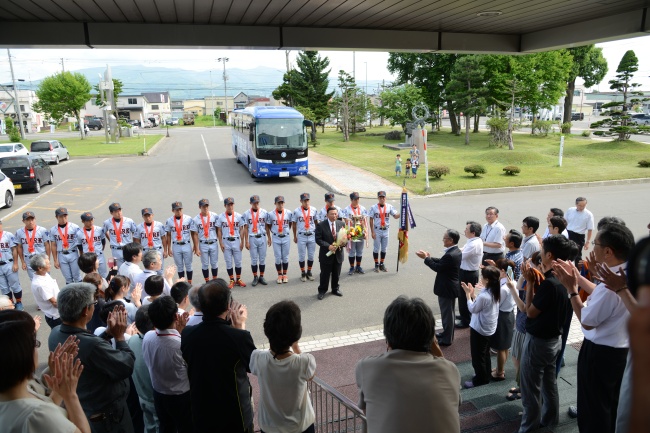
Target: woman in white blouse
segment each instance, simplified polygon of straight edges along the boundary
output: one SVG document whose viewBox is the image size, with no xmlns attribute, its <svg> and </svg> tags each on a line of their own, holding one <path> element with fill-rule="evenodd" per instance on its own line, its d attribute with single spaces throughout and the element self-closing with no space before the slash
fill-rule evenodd
<svg viewBox="0 0 650 433">
<path fill-rule="evenodd" d="M 465 388 L 471 388 L 489 383 L 491 376 L 490 337 L 495 333 L 497 326 L 501 293 L 500 282 L 500 270 L 493 266 L 487 266 L 481 270 L 482 280 L 476 288 L 484 288 L 477 296 L 474 287 L 470 284 L 460 283 L 467 296 L 468 309 L 472 315 L 470 323 L 470 345 L 473 367 L 475 371 L 475 376 L 464 384 Z"/>
<path fill-rule="evenodd" d="M 131 281 L 128 277 L 118 275 L 112 278 L 105 291 L 105 298 L 107 302 L 117 300 L 121 301 L 125 306 L 127 313 L 127 324 L 130 325 L 135 321 L 135 315 L 138 309 L 141 305 L 140 298 L 141 300 L 142 285 L 137 283 L 131 295 L 131 301 L 126 300 L 126 295 L 129 293 Z"/>
<path fill-rule="evenodd" d="M 497 329 L 490 339 L 490 347 L 497 352 L 497 365 L 496 369 L 492 370 L 492 380 L 499 381 L 505 380 L 505 366 L 509 350 L 512 344 L 515 324 L 515 310 L 516 304 L 512 294 L 508 286 L 508 271 L 514 278 L 515 263 L 511 260 L 503 258 L 496 261 L 496 266 L 500 272 L 500 297 L 498 318 Z"/>
</svg>

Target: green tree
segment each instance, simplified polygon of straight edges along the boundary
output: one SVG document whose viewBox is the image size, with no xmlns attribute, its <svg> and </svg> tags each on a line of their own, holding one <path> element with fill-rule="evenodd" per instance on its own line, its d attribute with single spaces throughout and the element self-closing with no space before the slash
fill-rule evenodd
<svg viewBox="0 0 650 433">
<path fill-rule="evenodd" d="M 422 89 L 413 84 L 407 84 L 392 86 L 381 92 L 380 97 L 382 101 L 382 106 L 378 108 L 379 113 L 387 118 L 392 126 L 396 125 L 400 125 L 405 132 L 406 130 L 406 124 L 412 121 L 412 108 L 423 101 Z"/>
<path fill-rule="evenodd" d="M 35 93 L 39 100 L 33 106 L 34 111 L 46 113 L 59 124 L 65 117 L 74 116 L 79 122 L 81 139 L 84 139 L 83 123 L 81 117 L 81 110 L 91 97 L 91 86 L 86 78 L 81 73 L 61 72 L 44 79 L 39 86 Z"/>
<path fill-rule="evenodd" d="M 353 117 L 356 110 L 356 101 L 359 90 L 353 77 L 343 70 L 340 70 L 338 76 L 338 84 L 340 93 L 335 97 L 330 105 L 330 110 L 336 114 L 337 119 L 339 119 L 338 127 L 342 130 L 345 142 L 349 141 L 350 137 L 350 123 L 357 123 Z"/>
<path fill-rule="evenodd" d="M 474 55 L 459 58 L 452 71 L 451 78 L 446 88 L 446 93 L 450 99 L 454 101 L 455 106 L 464 113 L 465 119 L 465 144 L 469 146 L 470 138 L 470 123 L 472 116 L 476 116 L 486 109 L 488 89 L 485 85 L 486 77 L 486 69 L 483 64 L 484 56 Z"/>
<path fill-rule="evenodd" d="M 334 94 L 334 92 L 327 92 L 329 84 L 329 59 L 326 57 L 322 58 L 317 51 L 303 51 L 298 54 L 296 61 L 296 69 L 285 74 L 285 78 L 283 84 L 276 89 L 273 93 L 274 98 L 278 99 L 282 98 L 288 106 L 302 106 L 310 109 L 313 114 L 312 120 L 316 122 L 323 122 L 329 115 L 328 103 Z"/>
<path fill-rule="evenodd" d="M 114 88 L 113 90 L 114 98 L 117 102 L 118 95 L 122 93 L 123 87 L 123 83 L 120 79 L 112 78 Z M 99 88 L 99 84 L 96 85 L 92 87 L 96 93 L 97 92 L 95 103 L 96 106 L 102 106 L 101 93 Z M 114 106 L 112 110 L 115 110 Z"/>
<path fill-rule="evenodd" d="M 630 98 L 634 96 L 643 96 L 643 92 L 636 90 L 641 84 L 632 82 L 634 75 L 638 70 L 638 59 L 633 50 L 628 50 L 624 55 L 619 64 L 617 69 L 615 78 L 609 81 L 610 89 L 615 90 L 622 95 L 622 100 L 603 104 L 602 108 L 616 108 L 610 112 L 611 118 L 607 118 L 591 124 L 590 128 L 596 128 L 609 127 L 609 132 L 599 131 L 593 133 L 597 135 L 618 135 L 617 141 L 629 140 L 632 134 L 646 133 L 650 132 L 650 127 L 640 127 L 635 125 L 631 122 L 631 118 L 628 114 L 629 109 L 634 105 L 646 99 L 636 98 Z"/>
<path fill-rule="evenodd" d="M 571 55 L 573 59 L 572 67 L 568 78 L 564 103 L 563 123 L 570 125 L 575 87 L 576 80 L 578 77 L 583 79 L 585 88 L 590 88 L 602 81 L 608 71 L 607 62 L 602 53 L 602 48 L 597 48 L 593 45 L 571 48 L 567 50 Z M 562 131 L 566 133 L 571 133 L 569 126 L 568 130 Z"/>
<path fill-rule="evenodd" d="M 423 102 L 429 106 L 431 112 L 437 112 L 441 109 L 448 109 L 452 133 L 459 133 L 460 128 L 452 100 L 448 96 L 445 90 L 451 78 L 451 74 L 456 61 L 463 55 L 453 54 L 419 53 L 390 53 L 387 68 L 392 73 L 398 75 L 395 84 L 413 84 L 421 89 Z"/>
</svg>

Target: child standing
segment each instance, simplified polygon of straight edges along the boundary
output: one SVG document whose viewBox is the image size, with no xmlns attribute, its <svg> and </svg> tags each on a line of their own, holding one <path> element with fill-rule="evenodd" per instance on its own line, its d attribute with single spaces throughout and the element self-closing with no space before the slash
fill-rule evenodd
<svg viewBox="0 0 650 433">
<path fill-rule="evenodd" d="M 412 159 L 408 158 L 405 165 L 405 176 L 406 178 L 410 178 L 412 166 L 411 160 Z"/>
<path fill-rule="evenodd" d="M 395 173 L 396 177 L 400 177 L 401 175 L 402 167 L 402 163 L 401 159 L 400 154 L 397 154 L 395 161 Z"/>
<path fill-rule="evenodd" d="M 411 170 L 413 175 L 413 176 L 411 177 L 416 178 L 417 170 L 419 166 L 419 160 L 418 158 L 414 158 L 413 157 Z"/>
</svg>

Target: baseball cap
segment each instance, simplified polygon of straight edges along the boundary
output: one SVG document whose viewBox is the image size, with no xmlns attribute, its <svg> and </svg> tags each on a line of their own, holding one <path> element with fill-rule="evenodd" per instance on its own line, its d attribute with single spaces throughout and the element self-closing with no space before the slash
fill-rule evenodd
<svg viewBox="0 0 650 433">
<path fill-rule="evenodd" d="M 153 215 L 153 213 L 152 208 L 143 208 L 141 212 L 142 216 L 147 215 Z"/>
<path fill-rule="evenodd" d="M 109 205 L 109 212 L 111 212 L 111 213 L 115 211 L 123 209 L 119 203 L 116 202 Z"/>
<path fill-rule="evenodd" d="M 208 199 L 203 199 L 199 200 L 199 207 L 202 207 L 210 204 Z"/>
<path fill-rule="evenodd" d="M 308 193 L 304 193 L 300 195 L 300 201 L 310 200 L 310 194 Z"/>
<path fill-rule="evenodd" d="M 260 197 L 258 195 L 254 195 L 250 197 L 250 203 L 259 203 L 260 201 Z"/>
<path fill-rule="evenodd" d="M 378 197 L 386 197 L 386 192 L 384 191 L 379 191 L 377 194 Z"/>
<path fill-rule="evenodd" d="M 335 195 L 332 193 L 326 193 L 325 195 L 325 199 L 327 202 L 331 202 L 335 200 Z"/>
<path fill-rule="evenodd" d="M 224 205 L 233 204 L 234 204 L 234 199 L 232 197 L 228 197 L 224 199 Z"/>
<path fill-rule="evenodd" d="M 90 212 L 85 212 L 81 214 L 81 221 L 83 222 L 88 221 L 92 221 L 94 218 L 93 214 Z"/>
<path fill-rule="evenodd" d="M 68 213 L 67 209 L 63 207 L 60 207 L 55 210 L 55 215 L 56 217 L 66 215 L 68 215 Z"/>
<path fill-rule="evenodd" d="M 352 192 L 349 196 L 351 200 L 355 200 L 359 199 L 359 195 L 358 192 Z"/>
<path fill-rule="evenodd" d="M 33 212 L 29 211 L 23 213 L 22 218 L 24 220 L 30 218 L 35 218 L 35 214 Z"/>
<path fill-rule="evenodd" d="M 173 210 L 183 209 L 183 206 L 181 202 L 177 201 L 171 204 Z"/>
<path fill-rule="evenodd" d="M 278 203 L 280 202 L 284 203 L 285 201 L 283 196 L 276 196 L 275 199 L 274 203 Z"/>
</svg>

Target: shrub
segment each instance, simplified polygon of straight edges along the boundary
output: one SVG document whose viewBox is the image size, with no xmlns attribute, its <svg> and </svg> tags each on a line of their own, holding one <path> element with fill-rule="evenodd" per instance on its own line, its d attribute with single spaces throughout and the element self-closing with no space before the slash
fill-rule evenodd
<svg viewBox="0 0 650 433">
<path fill-rule="evenodd" d="M 641 167 L 650 167 L 650 160 L 642 160 L 638 162 L 638 165 Z"/>
<path fill-rule="evenodd" d="M 394 130 L 389 132 L 384 135 L 384 138 L 388 140 L 401 140 L 402 138 L 402 132 L 397 130 Z"/>
<path fill-rule="evenodd" d="M 433 166 L 430 168 L 428 173 L 430 177 L 433 177 L 439 180 L 442 176 L 447 175 L 451 172 L 450 171 L 449 167 L 441 165 L 437 165 L 439 166 Z"/>
<path fill-rule="evenodd" d="M 518 166 L 510 165 L 512 166 L 507 166 L 503 168 L 503 172 L 504 171 L 506 175 L 513 176 L 520 173 L 520 169 Z"/>
<path fill-rule="evenodd" d="M 583 131 L 581 135 L 584 137 L 590 137 L 591 133 L 591 131 L 590 130 L 587 130 Z"/>
<path fill-rule="evenodd" d="M 467 173 L 471 173 L 476 177 L 480 174 L 484 174 L 487 172 L 485 168 L 481 165 L 472 165 L 464 167 L 464 171 Z"/>
<path fill-rule="evenodd" d="M 572 123 L 570 122 L 566 122 L 561 124 L 561 132 L 564 134 L 569 133 Z"/>
<path fill-rule="evenodd" d="M 490 146 L 495 146 L 500 147 L 506 145 L 508 141 L 508 125 L 509 119 L 501 117 L 492 117 L 487 120 L 486 124 L 490 127 L 489 138 L 489 142 Z"/>
<path fill-rule="evenodd" d="M 9 121 L 6 125 L 6 132 L 9 137 L 11 142 L 17 142 L 21 140 L 21 136 L 19 127 L 15 125 L 13 121 Z"/>
<path fill-rule="evenodd" d="M 535 120 L 532 124 L 532 130 L 533 136 L 537 131 L 540 135 L 544 136 L 547 136 L 550 131 L 552 127 L 553 123 L 552 121 L 547 121 Z"/>
</svg>

